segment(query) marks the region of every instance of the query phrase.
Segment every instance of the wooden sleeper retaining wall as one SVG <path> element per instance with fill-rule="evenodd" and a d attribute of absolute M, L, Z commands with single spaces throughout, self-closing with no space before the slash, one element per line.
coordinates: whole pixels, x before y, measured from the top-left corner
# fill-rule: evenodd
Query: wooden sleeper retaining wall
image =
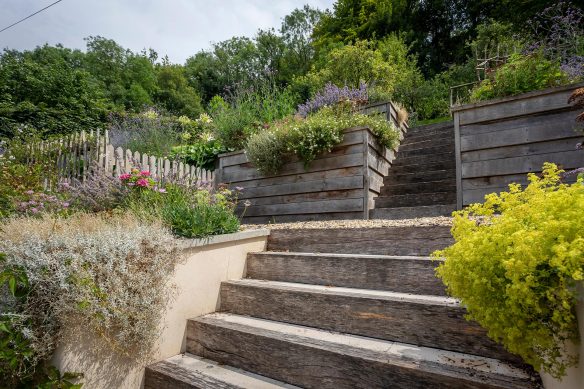
<path fill-rule="evenodd" d="M 526 184 L 528 172 L 540 172 L 544 162 L 553 162 L 567 170 L 584 166 L 584 151 L 575 149 L 576 144 L 583 139 L 582 133 L 576 130 L 583 127 L 574 121 L 578 111 L 567 103 L 570 94 L 584 84 L 579 84 L 531 92 L 515 96 L 452 108 L 454 117 L 457 173 L 457 204 L 459 209 L 471 203 L 483 201 L 486 194 L 496 192 L 505 191 L 510 183 Z"/>

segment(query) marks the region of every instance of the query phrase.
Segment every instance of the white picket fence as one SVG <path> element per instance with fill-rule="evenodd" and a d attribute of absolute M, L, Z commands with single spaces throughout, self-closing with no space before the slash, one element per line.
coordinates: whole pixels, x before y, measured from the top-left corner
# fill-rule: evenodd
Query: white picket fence
<path fill-rule="evenodd" d="M 54 158 L 56 163 L 59 181 L 86 180 L 92 169 L 100 168 L 115 177 L 128 173 L 134 168 L 149 171 L 152 178 L 161 183 L 172 182 L 182 183 L 188 185 L 212 185 L 214 180 L 214 173 L 182 162 L 159 157 L 151 156 L 119 147 L 115 148 L 109 141 L 108 131 L 95 130 L 88 133 L 84 131 L 72 134 L 59 139 L 30 144 L 29 161 L 31 162 L 38 158 Z"/>

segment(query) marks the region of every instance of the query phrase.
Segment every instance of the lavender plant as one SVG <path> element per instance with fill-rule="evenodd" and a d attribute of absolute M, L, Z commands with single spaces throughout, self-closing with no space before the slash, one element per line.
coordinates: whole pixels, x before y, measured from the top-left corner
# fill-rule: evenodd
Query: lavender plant
<path fill-rule="evenodd" d="M 60 191 L 69 197 L 71 205 L 75 209 L 93 212 L 98 212 L 109 211 L 122 206 L 130 193 L 130 188 L 119 179 L 106 172 L 105 169 L 97 164 L 93 164 L 91 173 L 84 181 L 80 180 L 75 180 L 71 183 L 62 183 L 60 187 Z"/>
<path fill-rule="evenodd" d="M 298 106 L 297 114 L 304 118 L 305 118 L 311 113 L 313 113 L 326 106 L 336 105 L 340 102 L 346 101 L 350 101 L 357 105 L 366 103 L 368 100 L 368 95 L 367 86 L 364 82 L 360 84 L 359 88 L 354 88 L 345 86 L 341 88 L 331 83 L 327 83 L 323 89 L 315 94 L 313 98 Z"/>
<path fill-rule="evenodd" d="M 545 57 L 552 60 L 559 60 L 561 64 L 561 70 L 565 73 L 572 79 L 576 79 L 584 77 L 584 12 L 580 9 L 573 7 L 570 2 L 560 1 L 546 8 L 532 19 L 528 24 L 532 29 L 529 39 L 531 42 L 526 48 L 526 54 L 531 54 L 539 51 L 543 52 Z"/>

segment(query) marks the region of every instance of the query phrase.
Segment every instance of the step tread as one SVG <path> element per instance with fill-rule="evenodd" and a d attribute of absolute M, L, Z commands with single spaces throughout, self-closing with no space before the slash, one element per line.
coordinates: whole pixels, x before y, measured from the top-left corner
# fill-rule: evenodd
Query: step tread
<path fill-rule="evenodd" d="M 389 291 L 330 286 L 266 280 L 250 279 L 225 281 L 224 284 L 242 285 L 259 288 L 273 289 L 323 294 L 345 296 L 357 298 L 376 299 L 385 301 L 408 302 L 408 303 L 454 307 L 460 307 L 459 301 L 453 298 L 444 296 L 426 295 Z"/>
<path fill-rule="evenodd" d="M 221 365 L 216 362 L 187 353 L 184 353 L 164 360 L 146 367 L 145 389 L 180 388 L 219 389 L 242 389 L 246 388 L 263 389 L 274 389 L 278 388 L 297 389 L 298 387 L 278 381 L 233 367 L 225 365 Z"/>
<path fill-rule="evenodd" d="M 237 332 L 243 337 L 247 335 L 276 341 L 282 344 L 292 344 L 319 352 L 326 352 L 388 366 L 392 365 L 409 370 L 447 377 L 451 380 L 459 380 L 461 384 L 465 382 L 473 387 L 482 385 L 495 388 L 535 388 L 531 375 L 525 371 L 510 364 L 494 359 L 396 342 L 345 334 L 268 320 L 224 313 L 215 313 L 193 319 L 190 322 Z M 199 341 L 190 337 L 187 341 L 187 348 L 189 343 Z M 302 369 L 302 366 L 293 366 L 294 369 Z M 273 358 L 273 363 L 277 363 Z"/>
<path fill-rule="evenodd" d="M 464 320 L 465 310 L 456 299 L 444 296 L 415 294 L 392 291 L 387 291 L 269 281 L 255 280 L 223 282 L 221 286 L 221 298 L 220 311 L 346 333 L 477 355 L 515 362 L 520 361 L 487 337 L 486 331 L 476 323 Z M 432 328 L 427 325 L 428 320 L 433 322 Z M 327 315 L 319 314 L 327 311 Z"/>

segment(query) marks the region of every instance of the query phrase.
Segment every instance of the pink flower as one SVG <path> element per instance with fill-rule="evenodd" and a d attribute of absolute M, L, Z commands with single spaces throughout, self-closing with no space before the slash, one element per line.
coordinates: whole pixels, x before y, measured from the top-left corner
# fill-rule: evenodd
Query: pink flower
<path fill-rule="evenodd" d="M 68 208 L 70 204 L 67 202 L 63 202 L 62 205 L 63 208 Z"/>
<path fill-rule="evenodd" d="M 33 213 L 37 213 L 38 211 L 38 209 L 36 208 L 31 208 L 31 212 Z"/>
<path fill-rule="evenodd" d="M 30 195 L 34 194 L 34 191 L 33 190 L 29 190 L 25 192 L 25 194 Z"/>
<path fill-rule="evenodd" d="M 150 177 L 151 173 L 148 171 L 141 171 L 140 174 L 141 176 L 146 177 Z"/>
<path fill-rule="evenodd" d="M 146 187 L 150 184 L 149 183 L 146 179 L 142 178 L 136 181 L 136 185 L 142 187 Z"/>
<path fill-rule="evenodd" d="M 162 188 L 161 188 L 157 190 L 159 191 L 157 192 L 162 193 L 166 193 L 166 189 Z"/>
<path fill-rule="evenodd" d="M 127 174 L 123 174 L 119 176 L 119 179 L 123 181 L 127 180 L 131 178 L 131 174 L 125 173 Z"/>

